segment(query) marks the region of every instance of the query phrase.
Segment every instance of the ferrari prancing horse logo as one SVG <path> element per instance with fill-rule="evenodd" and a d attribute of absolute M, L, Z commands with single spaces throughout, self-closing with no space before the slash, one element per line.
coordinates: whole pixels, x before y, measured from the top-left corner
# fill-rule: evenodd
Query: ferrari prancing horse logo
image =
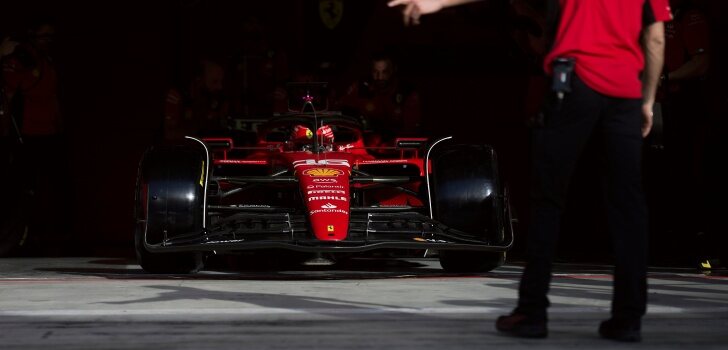
<path fill-rule="evenodd" d="M 331 168 L 311 168 L 313 169 L 308 169 L 306 170 L 301 174 L 306 175 L 313 177 L 337 177 L 341 175 L 344 175 L 344 172 L 340 170 Z"/>
<path fill-rule="evenodd" d="M 343 17 L 343 0 L 319 0 L 319 12 L 320 18 L 325 27 L 331 30 L 335 29 L 341 21 Z"/>

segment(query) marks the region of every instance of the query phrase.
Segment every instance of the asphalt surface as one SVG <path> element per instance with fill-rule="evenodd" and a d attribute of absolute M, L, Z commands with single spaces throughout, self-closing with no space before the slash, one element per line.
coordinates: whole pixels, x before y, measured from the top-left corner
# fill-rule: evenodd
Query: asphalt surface
<path fill-rule="evenodd" d="M 650 276 L 650 306 L 643 324 L 643 343 L 626 344 L 600 339 L 596 332 L 599 322 L 608 317 L 611 283 L 610 266 L 559 265 L 553 281 L 548 339 L 539 340 L 516 339 L 498 334 L 492 327 L 497 316 L 509 312 L 515 303 L 520 266 L 508 264 L 488 274 L 456 275 L 443 273 L 435 259 L 355 259 L 337 266 L 295 266 L 277 270 L 257 271 L 244 264 L 231 271 L 226 265 L 191 276 L 145 274 L 135 262 L 124 259 L 82 258 L 4 258 L 0 263 L 0 349 L 405 349 L 509 349 L 536 348 L 551 349 L 574 348 L 605 349 L 728 349 L 728 273 L 701 274 L 689 269 L 652 269 Z"/>

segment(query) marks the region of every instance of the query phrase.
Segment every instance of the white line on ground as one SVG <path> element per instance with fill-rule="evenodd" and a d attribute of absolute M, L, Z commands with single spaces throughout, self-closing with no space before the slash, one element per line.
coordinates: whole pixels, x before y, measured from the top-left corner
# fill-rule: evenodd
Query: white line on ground
<path fill-rule="evenodd" d="M 165 309 L 95 309 L 91 310 L 81 309 L 27 310 L 10 310 L 0 311 L 0 316 L 28 316 L 32 317 L 45 316 L 152 316 L 187 315 L 276 315 L 299 314 L 355 315 L 360 314 L 496 314 L 509 313 L 511 308 L 481 307 L 445 307 L 441 308 L 303 308 L 299 309 L 281 308 L 241 308 L 233 309 L 229 308 L 221 309 L 206 308 L 192 309 L 187 308 Z M 657 306 L 650 306 L 647 314 L 691 314 L 696 313 L 721 314 L 728 314 L 728 307 L 710 308 L 684 308 Z M 554 307 L 549 309 L 549 313 L 574 313 L 609 312 L 609 307 Z"/>

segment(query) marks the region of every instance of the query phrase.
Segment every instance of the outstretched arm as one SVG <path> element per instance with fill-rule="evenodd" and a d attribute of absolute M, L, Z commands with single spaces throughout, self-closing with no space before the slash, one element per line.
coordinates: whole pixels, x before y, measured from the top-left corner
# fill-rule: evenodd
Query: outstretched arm
<path fill-rule="evenodd" d="M 403 17 L 405 25 L 419 25 L 419 18 L 423 15 L 437 12 L 444 8 L 475 2 L 481 0 L 393 0 L 388 3 L 388 7 L 404 6 L 403 13 Z"/>

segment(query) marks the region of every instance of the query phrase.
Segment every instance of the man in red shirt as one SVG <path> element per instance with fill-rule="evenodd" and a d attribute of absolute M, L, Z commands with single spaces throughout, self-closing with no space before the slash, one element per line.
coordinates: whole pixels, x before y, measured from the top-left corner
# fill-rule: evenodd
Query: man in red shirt
<path fill-rule="evenodd" d="M 552 262 L 569 183 L 573 170 L 591 135 L 596 131 L 604 136 L 607 169 L 604 184 L 607 213 L 616 261 L 615 266 L 612 317 L 600 325 L 599 332 L 602 337 L 623 341 L 640 341 L 641 318 L 646 311 L 647 287 L 647 210 L 642 190 L 641 161 L 642 138 L 650 132 L 655 95 L 664 57 L 664 22 L 672 18 L 667 0 L 561 0 L 550 5 L 558 11 L 558 23 L 553 47 L 545 59 L 544 67 L 548 74 L 555 74 L 554 91 L 545 109 L 544 125 L 534 133 L 532 206 L 528 245 L 528 261 L 521 280 L 518 306 L 511 315 L 500 317 L 496 323 L 497 330 L 514 336 L 540 338 L 547 336 L 547 295 L 551 276 Z M 444 7 L 473 0 L 394 0 L 389 6 L 405 5 L 405 22 L 417 22 L 422 14 L 434 12 Z M 562 62 L 561 58 L 568 58 L 562 68 L 554 73 L 554 64 Z"/>
<path fill-rule="evenodd" d="M 9 106 L 4 116 L 0 133 L 9 143 L 13 158 L 8 167 L 17 178 L 13 190 L 23 192 L 19 204 L 28 197 L 34 208 L 32 212 L 15 215 L 15 220 L 30 214 L 27 226 L 19 228 L 29 233 L 31 247 L 36 241 L 41 245 L 36 248 L 48 248 L 52 254 L 58 245 L 53 244 L 68 238 L 63 236 L 70 234 L 67 209 L 69 180 L 65 177 L 68 171 L 66 142 L 63 133 L 63 123 L 59 101 L 59 80 L 55 62 L 52 56 L 55 32 L 55 27 L 50 21 L 42 20 L 34 23 L 28 30 L 27 39 L 14 45 L 4 44 L 2 64 L 2 86 L 5 93 L 4 97 Z"/>
<path fill-rule="evenodd" d="M 18 110 L 22 112 L 16 117 L 22 135 L 30 137 L 47 137 L 59 134 L 61 130 L 61 118 L 58 100 L 58 79 L 56 69 L 50 53 L 54 31 L 54 27 L 50 24 L 43 24 L 32 30 L 30 42 L 15 46 L 13 52 L 4 59 L 2 66 L 4 87 L 9 101 L 18 95 Z"/>

